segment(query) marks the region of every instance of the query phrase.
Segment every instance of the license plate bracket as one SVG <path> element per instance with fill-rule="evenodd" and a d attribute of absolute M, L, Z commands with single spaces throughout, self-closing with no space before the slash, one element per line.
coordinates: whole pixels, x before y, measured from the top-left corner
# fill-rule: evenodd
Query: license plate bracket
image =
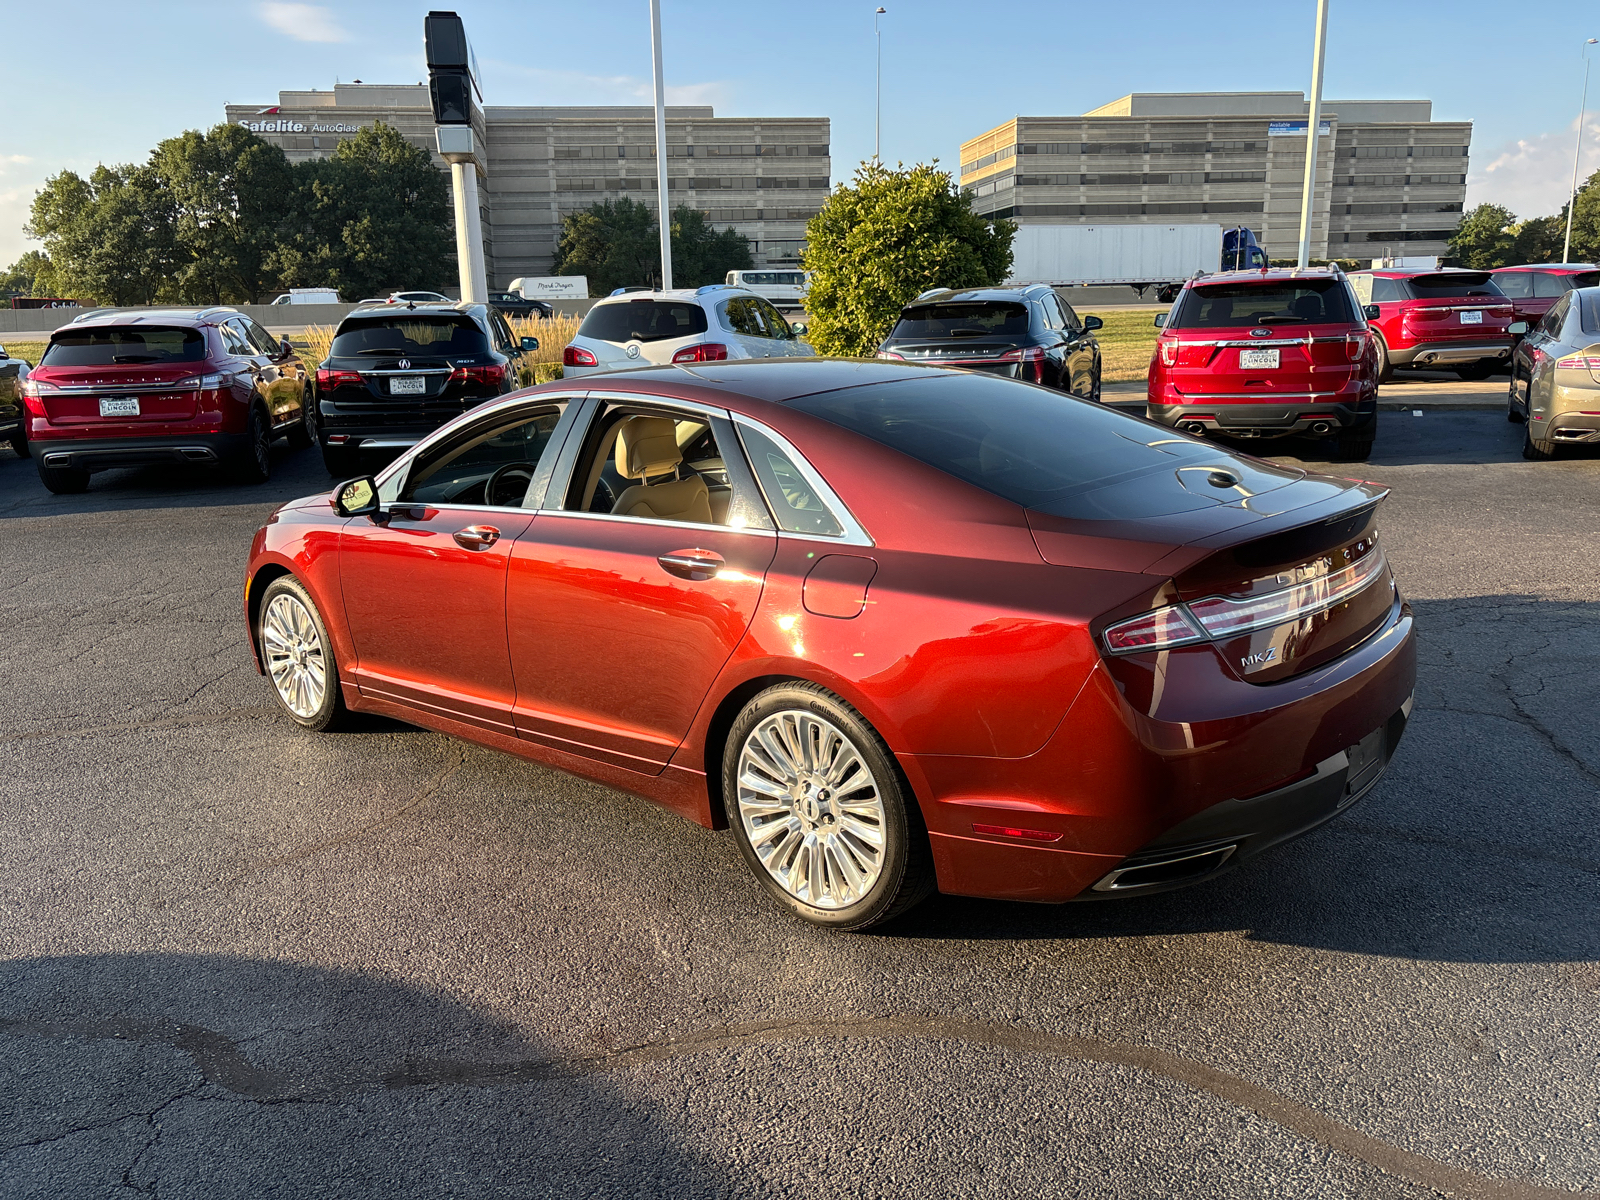
<path fill-rule="evenodd" d="M 103 417 L 122 417 L 131 416 L 136 417 L 141 415 L 138 397 L 100 397 L 98 403 L 99 415 Z"/>
<path fill-rule="evenodd" d="M 391 395 L 424 395 L 426 391 L 426 379 L 422 376 L 396 376 L 390 378 L 390 384 L 389 391 Z"/>
<path fill-rule="evenodd" d="M 1280 365 L 1280 350 L 1276 348 L 1264 349 L 1241 349 L 1240 354 L 1240 368 L 1245 370 L 1278 369 Z"/>
<path fill-rule="evenodd" d="M 1483 314 L 1482 310 L 1468 310 L 1459 312 L 1460 323 L 1481 325 L 1483 322 Z"/>

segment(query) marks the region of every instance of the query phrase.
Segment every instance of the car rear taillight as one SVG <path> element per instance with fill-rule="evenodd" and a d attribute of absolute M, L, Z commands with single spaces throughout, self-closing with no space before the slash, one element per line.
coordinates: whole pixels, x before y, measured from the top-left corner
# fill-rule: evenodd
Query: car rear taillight
<path fill-rule="evenodd" d="M 880 350 L 876 352 L 876 357 L 880 359 L 897 360 L 904 361 L 904 356 L 895 352 L 884 350 Z"/>
<path fill-rule="evenodd" d="M 319 388 L 328 389 L 344 386 L 363 386 L 363 379 L 358 371 L 348 370 L 318 368 L 316 375 L 317 383 Z"/>
<path fill-rule="evenodd" d="M 1368 343 L 1368 335 L 1363 332 L 1346 333 L 1344 341 L 1347 361 L 1355 362 L 1360 360 Z"/>
<path fill-rule="evenodd" d="M 31 415 L 39 417 L 47 416 L 42 402 L 45 395 L 58 393 L 62 389 L 49 382 L 30 378 L 20 381 L 20 393 L 24 402 L 24 406 Z"/>
<path fill-rule="evenodd" d="M 563 349 L 563 366 L 592 366 L 599 365 L 596 356 L 589 350 L 573 345 L 569 345 Z"/>
<path fill-rule="evenodd" d="M 682 348 L 673 355 L 672 362 L 676 364 L 727 360 L 728 354 L 727 345 L 707 342 Z"/>
<path fill-rule="evenodd" d="M 208 374 L 187 377 L 178 381 L 173 387 L 183 389 L 216 390 L 222 386 L 222 374 Z"/>
<path fill-rule="evenodd" d="M 999 356 L 1001 361 L 1022 363 L 1022 367 L 1018 377 L 1042 382 L 1044 375 L 1044 366 L 1047 356 L 1043 347 L 1023 347 L 1008 351 Z"/>
<path fill-rule="evenodd" d="M 1259 596 L 1243 598 L 1215 596 L 1142 614 L 1108 627 L 1102 635 L 1108 650 L 1115 655 L 1157 650 L 1207 640 L 1223 640 L 1311 616 L 1348 601 L 1382 576 L 1386 563 L 1381 551 L 1375 549 L 1340 571 Z"/>
<path fill-rule="evenodd" d="M 1578 356 L 1568 356 L 1557 360 L 1554 365 L 1558 369 L 1564 369 L 1600 371 L 1600 357 Z"/>
<path fill-rule="evenodd" d="M 485 386 L 500 387 L 507 377 L 507 368 L 502 364 L 492 364 L 483 366 L 456 366 L 450 377 L 451 382 L 474 382 Z"/>
<path fill-rule="evenodd" d="M 1107 628 L 1103 635 L 1108 650 L 1115 655 L 1163 649 L 1205 640 L 1205 635 L 1180 604 L 1156 610 L 1122 621 Z"/>
<path fill-rule="evenodd" d="M 1157 342 L 1161 362 L 1165 366 L 1172 366 L 1176 365 L 1179 347 L 1176 339 L 1162 339 Z"/>

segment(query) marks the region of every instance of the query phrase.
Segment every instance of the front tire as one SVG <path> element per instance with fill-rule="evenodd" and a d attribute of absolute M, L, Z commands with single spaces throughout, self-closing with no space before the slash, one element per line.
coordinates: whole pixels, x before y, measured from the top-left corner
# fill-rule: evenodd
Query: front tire
<path fill-rule="evenodd" d="M 1522 451 L 1522 456 L 1525 460 L 1534 461 L 1548 461 L 1555 458 L 1557 447 L 1553 439 L 1533 438 L 1531 424 L 1526 424 L 1525 429 L 1525 436 Z"/>
<path fill-rule="evenodd" d="M 256 634 L 262 658 L 277 701 L 290 718 L 303 727 L 316 733 L 336 728 L 347 720 L 332 644 L 317 606 L 303 586 L 290 575 L 273 580 L 261 598 Z"/>
<path fill-rule="evenodd" d="M 316 402 L 310 389 L 306 388 L 302 395 L 300 419 L 286 430 L 286 436 L 289 443 L 294 449 L 305 449 L 316 444 Z"/>
<path fill-rule="evenodd" d="M 1518 375 L 1514 368 L 1512 373 L 1508 391 L 1507 406 L 1507 421 L 1514 424 L 1524 424 L 1527 418 L 1519 409 L 1517 405 L 1518 385 Z"/>
<path fill-rule="evenodd" d="M 1481 381 L 1489 379 L 1499 368 L 1499 364 L 1494 362 L 1479 362 L 1455 368 L 1455 372 L 1463 381 Z"/>
<path fill-rule="evenodd" d="M 816 684 L 786 683 L 766 689 L 749 702 L 734 723 L 723 752 L 723 793 L 741 856 L 771 896 L 790 911 L 815 925 L 857 931 L 894 918 L 924 899 L 935 887 L 931 851 L 917 805 L 880 736 L 849 705 Z"/>

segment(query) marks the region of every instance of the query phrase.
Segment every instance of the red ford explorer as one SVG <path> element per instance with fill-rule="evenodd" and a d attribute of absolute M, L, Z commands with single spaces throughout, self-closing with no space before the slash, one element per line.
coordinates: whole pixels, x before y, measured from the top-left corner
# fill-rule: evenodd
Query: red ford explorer
<path fill-rule="evenodd" d="M 55 493 L 84 492 L 92 472 L 109 468 L 176 462 L 223 464 L 241 482 L 265 481 L 270 469 L 270 443 L 281 433 L 297 446 L 312 445 L 314 431 L 306 371 L 287 341 L 277 342 L 255 321 L 231 308 L 90 313 L 57 330 L 22 387 L 28 440 L 44 487 Z"/>
<path fill-rule="evenodd" d="M 1377 308 L 1371 322 L 1378 341 L 1381 381 L 1388 381 L 1395 367 L 1442 368 L 1454 370 L 1462 379 L 1485 379 L 1509 363 L 1515 317 L 1513 307 L 1489 272 L 1450 268 L 1431 271 L 1396 269 L 1355 272 L 1348 277 L 1363 305 Z"/>
<path fill-rule="evenodd" d="M 1336 437 L 1339 457 L 1356 462 L 1369 457 L 1376 429 L 1377 355 L 1362 311 L 1343 272 L 1336 268 L 1228 272 L 1196 278 L 1186 284 L 1169 312 L 1155 318 L 1163 328 L 1149 367 L 1147 413 L 1151 419 L 1193 434 L 1217 433 L 1232 437 L 1275 438 L 1289 436 Z"/>

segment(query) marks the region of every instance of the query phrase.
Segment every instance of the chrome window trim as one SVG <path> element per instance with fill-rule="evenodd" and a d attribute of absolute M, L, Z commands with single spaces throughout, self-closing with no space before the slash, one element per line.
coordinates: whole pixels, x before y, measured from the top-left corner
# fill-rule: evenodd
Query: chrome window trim
<path fill-rule="evenodd" d="M 731 418 L 736 427 L 747 426 L 771 440 L 786 454 L 829 509 L 844 531 L 842 535 L 801 534 L 783 530 L 772 505 L 763 488 L 762 493 L 780 534 L 833 544 L 840 544 L 873 547 L 875 542 L 849 509 L 807 459 L 790 441 L 763 423 L 742 414 L 734 413 Z M 741 449 L 748 463 L 751 456 L 741 440 Z M 751 466 L 751 470 L 760 489 L 760 476 Z"/>
<path fill-rule="evenodd" d="M 220 390 L 228 385 L 225 383 L 216 388 L 206 389 L 176 386 L 176 381 L 171 383 L 137 384 L 54 385 L 56 393 L 74 395 L 87 394 L 91 395 L 98 394 L 132 392 L 176 393 L 193 392 L 200 390 Z M 223 375 L 225 380 L 231 381 L 235 372 L 210 372 Z M 38 381 L 45 384 L 49 381 Z"/>
<path fill-rule="evenodd" d="M 676 521 L 656 518 L 645 518 L 607 513 L 584 512 L 575 510 L 545 508 L 538 510 L 540 516 L 557 517 L 659 526 L 692 531 L 714 530 L 719 532 L 760 535 L 766 537 L 774 536 L 775 531 L 747 526 L 733 526 L 708 523 Z"/>

